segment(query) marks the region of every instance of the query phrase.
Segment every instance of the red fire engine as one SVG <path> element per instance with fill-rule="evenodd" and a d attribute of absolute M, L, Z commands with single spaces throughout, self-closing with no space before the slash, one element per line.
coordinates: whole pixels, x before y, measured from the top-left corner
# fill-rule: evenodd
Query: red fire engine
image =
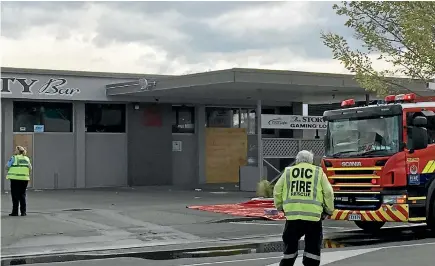
<path fill-rule="evenodd" d="M 356 107 L 353 98 L 342 102 L 342 109 L 324 112 L 324 119 L 328 124 L 325 140 L 325 155 L 322 161 L 322 166 L 334 189 L 335 197 L 335 210 L 330 219 L 353 221 L 363 230 L 372 232 L 378 230 L 387 222 L 401 222 L 426 223 L 435 230 L 435 99 L 418 99 L 415 94 L 388 95 L 383 102 L 372 105 Z"/>

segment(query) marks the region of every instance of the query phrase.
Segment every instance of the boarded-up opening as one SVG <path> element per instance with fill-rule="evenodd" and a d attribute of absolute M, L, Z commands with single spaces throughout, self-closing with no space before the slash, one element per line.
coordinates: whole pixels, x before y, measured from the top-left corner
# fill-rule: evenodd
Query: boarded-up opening
<path fill-rule="evenodd" d="M 14 134 L 13 141 L 13 151 L 11 152 L 15 153 L 15 150 L 16 146 L 23 146 L 27 151 L 27 155 L 30 159 L 33 165 L 33 134 Z M 33 187 L 33 170 L 30 177 L 31 181 L 30 183 L 29 181 L 29 187 Z"/>
<path fill-rule="evenodd" d="M 206 128 L 206 183 L 239 183 L 239 167 L 247 164 L 247 133 L 245 128 Z"/>

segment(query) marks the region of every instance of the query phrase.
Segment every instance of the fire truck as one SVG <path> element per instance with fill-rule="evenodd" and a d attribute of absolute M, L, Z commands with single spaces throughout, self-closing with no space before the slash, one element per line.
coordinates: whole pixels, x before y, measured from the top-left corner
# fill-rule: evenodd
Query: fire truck
<path fill-rule="evenodd" d="M 335 198 L 335 210 L 330 219 L 337 220 L 353 221 L 360 228 L 368 232 L 376 232 L 387 222 L 427 223 L 429 227 L 435 230 L 435 98 L 419 99 L 414 93 L 387 96 L 384 101 L 362 106 L 356 106 L 354 99 L 344 100 L 341 105 L 342 109 L 325 111 L 323 117 L 328 124 L 325 139 L 325 155 L 322 159 L 321 165 L 329 180 L 334 190 Z"/>

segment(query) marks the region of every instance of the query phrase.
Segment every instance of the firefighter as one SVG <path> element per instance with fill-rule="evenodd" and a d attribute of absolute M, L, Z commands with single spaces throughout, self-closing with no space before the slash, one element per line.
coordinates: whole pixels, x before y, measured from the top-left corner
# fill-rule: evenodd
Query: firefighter
<path fill-rule="evenodd" d="M 305 249 L 303 255 L 303 265 L 308 266 L 319 266 L 321 249 L 323 238 L 322 222 L 328 215 L 331 216 L 334 209 L 334 197 L 332 187 L 329 182 L 326 175 L 320 167 L 314 165 L 314 154 L 308 151 L 302 150 L 297 154 L 295 165 L 291 167 L 287 167 L 277 182 L 274 188 L 274 204 L 277 209 L 284 212 L 286 219 L 283 235 L 284 249 L 284 256 L 280 263 L 280 266 L 293 266 L 298 255 L 298 245 L 301 237 L 305 235 Z"/>
<path fill-rule="evenodd" d="M 25 148 L 17 145 L 15 155 L 11 157 L 6 166 L 7 174 L 6 178 L 10 180 L 11 193 L 13 208 L 12 206 L 12 211 L 8 216 L 18 216 L 18 210 L 20 206 L 21 216 L 26 216 L 26 191 L 30 177 L 30 173 L 32 166 L 29 157 L 27 157 L 27 152 Z"/>

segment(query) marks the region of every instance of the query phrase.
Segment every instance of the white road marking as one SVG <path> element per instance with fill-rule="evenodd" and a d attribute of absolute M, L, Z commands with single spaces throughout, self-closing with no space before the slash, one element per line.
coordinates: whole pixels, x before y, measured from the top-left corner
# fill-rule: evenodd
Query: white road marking
<path fill-rule="evenodd" d="M 279 226 L 281 227 L 285 224 L 281 223 L 264 223 L 258 222 L 260 223 L 250 222 L 230 222 L 230 224 L 247 225 L 269 226 Z M 330 229 L 341 230 L 337 233 L 354 232 L 361 231 L 361 229 L 359 228 L 340 227 L 336 226 L 325 226 L 325 224 L 323 228 L 327 230 Z M 413 224 L 409 223 L 411 224 L 399 225 L 390 225 L 382 227 L 385 229 L 390 228 L 407 228 L 416 227 L 424 225 L 425 224 Z"/>
<path fill-rule="evenodd" d="M 348 258 L 361 255 L 367 253 L 385 249 L 405 247 L 412 247 L 426 245 L 435 245 L 435 242 L 430 242 L 428 243 L 419 243 L 415 244 L 399 245 L 383 247 L 375 248 L 361 249 L 338 251 L 330 252 L 326 252 L 322 253 L 322 260 L 321 265 L 325 265 L 330 263 Z M 275 259 L 280 260 L 283 256 L 272 256 L 270 257 L 266 257 L 243 259 L 231 260 L 221 261 L 209 262 L 190 264 L 184 264 L 179 266 L 201 266 L 208 265 L 227 264 L 245 262 L 251 261 L 268 260 L 273 260 Z M 266 266 L 278 266 L 280 262 L 272 264 Z M 299 257 L 296 266 L 302 265 Z M 303 254 L 300 250 L 299 255 Z"/>
<path fill-rule="evenodd" d="M 230 263 L 234 263 L 251 261 L 266 260 L 275 259 L 279 259 L 283 257 L 281 256 L 275 256 L 273 257 L 263 257 L 259 258 L 245 259 L 232 260 L 224 261 L 210 262 L 191 264 L 184 264 L 179 266 L 195 266 L 210 265 Z"/>

